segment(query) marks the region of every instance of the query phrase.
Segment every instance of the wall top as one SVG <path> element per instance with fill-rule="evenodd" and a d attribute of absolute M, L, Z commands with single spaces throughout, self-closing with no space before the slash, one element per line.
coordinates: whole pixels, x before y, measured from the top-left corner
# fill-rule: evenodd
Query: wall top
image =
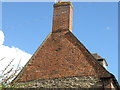
<path fill-rule="evenodd" d="M 69 1 L 58 1 L 60 2 L 53 4 L 56 5 L 60 5 L 69 4 L 73 4 Z"/>

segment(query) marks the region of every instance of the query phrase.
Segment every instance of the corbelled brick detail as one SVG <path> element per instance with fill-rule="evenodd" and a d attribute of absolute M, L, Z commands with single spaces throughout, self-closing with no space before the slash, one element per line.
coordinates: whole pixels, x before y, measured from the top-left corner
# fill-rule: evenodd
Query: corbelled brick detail
<path fill-rule="evenodd" d="M 55 31 L 68 29 L 68 30 L 72 31 L 72 13 L 73 15 L 72 11 L 73 12 L 72 8 L 73 10 L 72 4 L 69 2 L 66 2 L 62 3 L 54 4 L 54 10 L 53 21 L 52 32 L 56 32 Z"/>

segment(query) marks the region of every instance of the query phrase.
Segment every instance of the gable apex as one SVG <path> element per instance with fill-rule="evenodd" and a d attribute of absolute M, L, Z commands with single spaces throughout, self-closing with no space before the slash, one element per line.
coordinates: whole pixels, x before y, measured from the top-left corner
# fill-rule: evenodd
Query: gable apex
<path fill-rule="evenodd" d="M 91 75 L 98 77 L 108 77 L 110 76 L 108 72 L 103 68 L 99 64 L 95 59 L 88 51 L 78 39 L 68 30 L 69 31 L 65 31 L 54 33 L 50 33 L 46 40 L 43 43 L 38 49 L 29 61 L 21 72 L 16 79 L 18 82 L 25 81 L 36 80 L 44 78 L 44 79 L 51 78 L 58 78 L 76 76 L 93 76 Z"/>

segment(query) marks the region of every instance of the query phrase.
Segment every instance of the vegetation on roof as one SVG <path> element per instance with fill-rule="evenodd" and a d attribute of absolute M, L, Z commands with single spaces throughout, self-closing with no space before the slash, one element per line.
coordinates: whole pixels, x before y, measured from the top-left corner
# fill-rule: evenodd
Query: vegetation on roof
<path fill-rule="evenodd" d="M 70 0 L 69 2 L 60 2 L 53 4 L 56 5 L 60 5 L 67 4 L 71 4 Z"/>

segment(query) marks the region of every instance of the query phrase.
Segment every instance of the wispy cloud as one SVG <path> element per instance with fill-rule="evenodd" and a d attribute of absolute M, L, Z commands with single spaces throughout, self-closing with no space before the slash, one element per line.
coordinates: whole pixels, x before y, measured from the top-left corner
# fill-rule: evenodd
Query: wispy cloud
<path fill-rule="evenodd" d="M 1 29 L 0 32 L 0 61 L 1 59 L 0 64 L 0 70 L 2 70 L 9 64 L 12 59 L 14 59 L 13 63 L 12 61 L 12 66 L 13 64 L 15 68 L 18 64 L 21 59 L 20 67 L 21 65 L 21 67 L 25 65 L 28 60 L 30 59 L 31 55 L 30 54 L 25 52 L 26 51 L 20 50 L 20 49 L 13 46 L 11 47 L 3 45 L 4 41 L 4 37 L 5 39 L 4 34 Z"/>
<path fill-rule="evenodd" d="M 106 30 L 110 30 L 111 28 L 112 27 L 108 26 L 107 25 Z"/>

